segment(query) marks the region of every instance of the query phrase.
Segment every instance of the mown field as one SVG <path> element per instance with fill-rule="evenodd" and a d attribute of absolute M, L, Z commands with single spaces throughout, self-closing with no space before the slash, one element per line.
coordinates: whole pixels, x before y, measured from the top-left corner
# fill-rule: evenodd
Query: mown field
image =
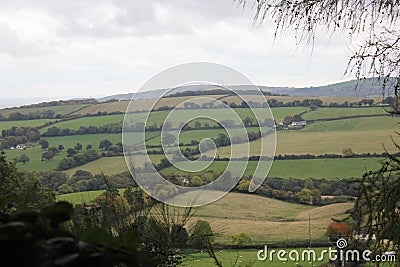
<path fill-rule="evenodd" d="M 0 121 L 0 133 L 2 129 L 3 130 L 9 129 L 13 127 L 36 127 L 44 125 L 44 124 L 55 120 L 51 119 L 39 119 L 37 120 L 29 120 L 11 121 Z"/>
<path fill-rule="evenodd" d="M 226 244 L 231 243 L 231 235 L 243 232 L 248 234 L 251 238 L 253 244 L 266 244 L 266 242 L 282 241 L 287 239 L 292 240 L 304 240 L 308 238 L 309 214 L 311 219 L 311 231 L 313 240 L 319 241 L 324 239 L 324 235 L 326 231 L 326 227 L 332 222 L 331 218 L 335 218 L 339 219 L 345 216 L 345 212 L 352 207 L 352 203 L 341 203 L 318 207 L 281 201 L 252 194 L 234 193 L 231 192 L 215 202 L 204 206 L 193 209 L 193 215 L 189 221 L 188 225 L 189 229 L 195 224 L 197 220 L 205 220 L 209 222 L 216 236 L 216 242 Z M 70 201 L 75 204 L 82 203 L 92 200 L 103 192 L 101 189 L 97 191 L 82 192 L 59 195 L 56 199 Z M 210 191 L 205 194 L 214 194 Z"/>
<path fill-rule="evenodd" d="M 261 267 L 268 266 L 272 267 L 291 266 L 309 266 L 310 262 L 308 260 L 307 256 L 305 256 L 305 261 L 301 261 L 302 250 L 308 250 L 308 248 L 292 248 L 288 247 L 284 249 L 288 253 L 292 250 L 297 250 L 300 256 L 300 261 L 296 262 L 289 261 L 287 262 L 280 262 L 277 258 L 275 253 L 272 262 L 268 259 L 265 261 L 261 261 L 257 260 L 257 251 L 264 248 L 264 246 L 260 245 L 259 248 L 251 249 L 227 250 L 217 250 L 215 253 L 217 257 L 221 262 L 225 266 L 236 266 L 234 265 L 236 262 L 237 266 L 248 266 Z M 184 255 L 185 259 L 181 266 L 206 267 L 211 267 L 215 266 L 213 259 L 211 259 L 205 251 L 191 252 Z M 318 258 L 321 254 L 323 250 L 328 248 L 313 248 Z M 323 261 L 319 261 L 314 264 L 322 264 L 328 262 L 328 258 L 325 253 L 325 258 Z M 274 248 L 269 248 L 269 252 Z"/>
<path fill-rule="evenodd" d="M 66 171 L 67 174 L 71 176 L 78 170 L 85 170 L 90 172 L 93 174 L 100 174 L 102 173 L 106 175 L 117 174 L 128 170 L 126 162 L 124 156 L 119 156 L 117 157 L 109 157 L 101 158 L 95 161 L 87 163 L 84 165 L 73 168 Z M 154 164 L 158 164 L 164 156 L 155 154 L 157 155 L 149 155 L 150 159 Z M 138 161 L 135 166 L 141 167 L 144 161 L 138 157 Z"/>
<path fill-rule="evenodd" d="M 381 107 L 369 107 L 367 108 L 319 108 L 313 111 L 310 111 L 306 113 L 302 116 L 305 120 L 312 120 L 319 119 L 336 118 L 350 116 L 361 116 L 381 114 L 387 114 L 388 112 L 387 108 Z"/>
<path fill-rule="evenodd" d="M 77 104 L 73 105 L 62 105 L 58 106 L 42 107 L 22 108 L 16 108 L 0 109 L 0 114 L 6 117 L 11 113 L 16 112 L 18 112 L 22 114 L 27 114 L 31 113 L 47 111 L 47 110 L 51 110 L 55 112 L 55 114 L 59 114 L 63 115 L 68 114 L 86 107 L 91 106 L 88 104 Z"/>
<path fill-rule="evenodd" d="M 352 207 L 353 203 L 346 203 L 334 204 L 320 207 L 291 203 L 255 195 L 251 194 L 235 193 L 230 192 L 222 198 L 210 204 L 194 209 L 194 215 L 188 224 L 193 224 L 199 219 L 208 221 L 216 235 L 216 242 L 223 243 L 231 243 L 231 235 L 243 232 L 248 234 L 251 238 L 253 244 L 264 244 L 267 242 L 284 240 L 288 238 L 292 240 L 304 240 L 308 238 L 308 216 L 310 214 L 312 239 L 317 240 L 324 239 L 324 235 L 326 231 L 326 227 L 332 222 L 331 218 L 344 218 L 345 212 Z M 205 193 L 208 194 L 213 194 L 212 190 Z"/>
<path fill-rule="evenodd" d="M 311 178 L 324 178 L 328 180 L 347 178 L 360 178 L 367 170 L 378 169 L 383 158 L 333 158 L 331 159 L 311 159 L 289 160 L 275 160 L 267 177 L 294 178 L 304 179 Z M 228 162 L 224 161 L 214 161 L 208 169 L 211 169 L 219 172 L 223 172 L 226 169 Z M 162 170 L 162 174 L 172 174 L 187 175 L 187 172 L 179 170 L 172 166 Z M 258 162 L 254 161 L 250 161 L 244 174 L 245 175 L 249 175 L 253 174 Z M 231 170 L 233 174 L 238 174 L 243 163 L 233 161 Z M 195 165 L 197 163 L 191 163 Z"/>
<path fill-rule="evenodd" d="M 66 201 L 74 205 L 79 204 L 88 203 L 92 201 L 98 196 L 104 192 L 106 191 L 104 190 L 96 190 L 96 191 L 76 192 L 74 193 L 64 194 L 56 196 L 57 201 Z M 125 189 L 118 189 L 119 193 L 122 195 Z"/>
<path fill-rule="evenodd" d="M 383 158 L 336 158 L 332 159 L 311 159 L 289 160 L 275 160 L 267 177 L 294 178 L 304 179 L 311 178 L 324 178 L 329 180 L 345 178 L 360 177 L 364 174 L 366 170 L 378 169 Z M 75 171 L 80 169 L 89 171 L 94 174 L 116 174 L 127 170 L 126 163 L 124 157 L 110 157 L 108 158 L 103 158 L 69 170 L 65 172 L 71 176 Z M 214 161 L 208 169 L 212 169 L 220 172 L 224 171 L 227 165 L 227 161 Z M 170 174 L 187 175 L 187 173 L 172 167 L 161 170 L 163 174 Z M 253 173 L 257 163 L 256 161 L 250 161 L 244 175 L 249 175 Z M 151 155 L 150 157 L 153 163 L 157 164 L 162 157 L 161 155 Z M 239 171 L 241 165 L 232 161 L 232 169 L 234 174 Z"/>
<path fill-rule="evenodd" d="M 71 120 L 63 121 L 41 129 L 41 133 L 46 132 L 49 127 L 54 127 L 54 126 L 62 129 L 64 128 L 68 128 L 72 130 L 77 130 L 81 126 L 97 126 L 97 127 L 105 125 L 111 123 L 122 123 L 124 118 L 124 114 L 116 114 L 118 115 L 97 116 L 91 117 L 87 117 Z"/>

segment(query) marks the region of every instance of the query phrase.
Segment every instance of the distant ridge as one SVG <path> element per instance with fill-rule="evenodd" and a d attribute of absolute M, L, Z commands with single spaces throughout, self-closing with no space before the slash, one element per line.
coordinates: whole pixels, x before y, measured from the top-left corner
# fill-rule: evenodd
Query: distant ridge
<path fill-rule="evenodd" d="M 322 96 L 329 97 L 378 97 L 382 96 L 381 89 L 382 91 L 382 80 L 374 79 L 371 78 L 359 81 L 355 80 L 346 81 L 328 85 L 313 87 L 281 87 L 257 86 L 263 91 L 279 95 L 299 96 L 322 97 Z M 174 88 L 173 93 L 189 91 L 204 90 L 208 90 L 221 88 L 213 85 L 190 85 Z M 159 89 L 137 93 L 136 98 L 139 99 L 143 99 L 156 98 L 164 95 L 168 89 Z M 100 102 L 104 102 L 111 99 L 124 100 L 131 100 L 135 93 L 129 93 L 127 94 L 118 94 L 96 99 Z M 236 85 L 232 86 L 226 85 L 233 90 L 254 90 L 254 87 L 250 85 Z M 390 84 L 388 86 L 390 89 Z"/>

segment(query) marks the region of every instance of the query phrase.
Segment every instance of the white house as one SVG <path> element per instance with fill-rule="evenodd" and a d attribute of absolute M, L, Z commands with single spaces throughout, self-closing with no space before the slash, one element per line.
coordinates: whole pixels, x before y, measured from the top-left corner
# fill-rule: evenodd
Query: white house
<path fill-rule="evenodd" d="M 293 121 L 290 126 L 292 127 L 297 126 L 306 126 L 306 124 L 307 124 L 305 120 L 301 121 Z"/>
<path fill-rule="evenodd" d="M 19 149 L 26 149 L 26 144 L 19 144 L 14 148 Z"/>

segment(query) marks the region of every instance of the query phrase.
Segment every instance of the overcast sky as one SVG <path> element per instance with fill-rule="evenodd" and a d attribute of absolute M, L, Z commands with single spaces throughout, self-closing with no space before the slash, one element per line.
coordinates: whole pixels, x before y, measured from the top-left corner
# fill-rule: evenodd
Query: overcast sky
<path fill-rule="evenodd" d="M 254 83 L 269 86 L 312 86 L 328 84 L 350 79 L 343 75 L 350 52 L 348 47 L 349 43 L 346 37 L 337 36 L 318 39 L 311 54 L 311 48 L 304 45 L 297 48 L 292 33 L 288 32 L 288 38 L 279 38 L 274 42 L 274 27 L 268 23 L 258 27 L 252 23 L 254 11 L 248 8 L 244 11 L 230 0 L 139 0 L 90 1 L 86 0 L 5 1 L 0 0 L 0 86 L 1 98 L 34 97 L 56 98 L 63 97 L 95 97 L 121 93 L 134 92 L 149 78 L 168 67 L 183 63 L 197 61 L 208 61 L 227 65 L 247 75 Z"/>

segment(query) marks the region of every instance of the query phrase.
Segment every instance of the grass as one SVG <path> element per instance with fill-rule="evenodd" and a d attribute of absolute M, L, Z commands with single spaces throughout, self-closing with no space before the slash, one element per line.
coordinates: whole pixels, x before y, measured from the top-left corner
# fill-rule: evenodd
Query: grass
<path fill-rule="evenodd" d="M 116 133 L 118 134 L 103 134 L 81 135 L 64 136 L 54 137 L 45 137 L 41 138 L 44 139 L 48 141 L 50 146 L 58 146 L 59 144 L 63 144 L 65 149 L 69 148 L 70 147 L 74 147 L 77 142 L 78 144 L 78 142 L 82 144 L 84 149 L 89 144 L 93 145 L 93 149 L 100 151 L 99 146 L 100 141 L 104 139 L 106 139 L 110 140 L 113 144 L 121 142 L 121 134 Z"/>
<path fill-rule="evenodd" d="M 400 137 L 396 134 L 391 126 L 387 126 L 377 130 L 362 130 L 352 131 L 348 130 L 332 131 L 277 131 L 276 151 L 275 154 L 310 154 L 317 155 L 329 153 L 340 154 L 344 148 L 351 148 L 354 153 L 371 153 L 376 152 L 380 153 L 385 152 L 385 148 L 390 152 L 398 152 L 391 139 L 391 135 L 397 143 L 400 141 Z M 262 142 L 268 146 L 265 151 L 271 151 L 266 155 L 270 155 L 273 150 L 273 136 L 267 136 L 261 139 L 250 142 L 251 156 L 255 156 L 260 155 L 260 149 Z M 235 144 L 236 153 L 233 157 L 240 157 L 247 156 L 246 149 L 249 144 Z M 219 147 L 217 154 L 221 157 L 230 157 L 231 153 L 231 147 Z"/>
<path fill-rule="evenodd" d="M 124 116 L 123 114 L 116 114 L 118 115 L 97 116 L 91 117 L 87 117 L 71 120 L 60 122 L 44 128 L 40 130 L 42 133 L 47 131 L 48 128 L 53 127 L 64 128 L 68 128 L 72 130 L 77 130 L 81 126 L 97 126 L 97 127 L 105 125 L 109 123 L 122 123 Z"/>
<path fill-rule="evenodd" d="M 0 121 L 0 133 L 1 131 L 2 130 L 9 129 L 13 127 L 36 127 L 44 125 L 45 123 L 53 121 L 54 120 L 46 119 L 39 119 L 37 120 L 30 120 L 12 121 Z"/>
<path fill-rule="evenodd" d="M 1 109 L 0 112 L 3 116 L 7 116 L 11 113 L 14 112 L 18 112 L 24 114 L 39 112 L 50 110 L 54 111 L 57 114 L 65 115 L 78 110 L 82 108 L 90 106 L 87 104 L 76 104 L 74 105 L 64 105 L 56 106 L 42 107 L 22 108 L 13 108 Z"/>
<path fill-rule="evenodd" d="M 290 261 L 286 262 L 282 262 L 277 259 L 277 254 L 275 253 L 272 261 L 269 260 L 269 258 L 265 261 L 259 261 L 257 258 L 257 251 L 264 248 L 261 246 L 256 249 L 221 250 L 215 251 L 217 258 L 221 261 L 223 266 L 251 266 L 258 267 L 267 266 L 271 267 L 292 266 L 307 266 L 311 263 L 307 260 L 307 256 L 305 256 L 306 261 L 301 261 L 301 252 L 309 248 L 285 248 L 284 250 L 288 253 L 292 250 L 298 251 L 300 259 L 300 261 L 296 262 Z M 182 266 L 205 267 L 212 267 L 216 266 L 214 262 L 205 251 L 199 251 L 195 252 L 190 252 L 186 254 L 184 252 L 185 259 L 182 264 Z M 316 258 L 320 257 L 322 250 L 326 249 L 328 248 L 313 248 L 316 254 Z M 321 264 L 326 263 L 329 259 L 326 253 L 323 261 L 319 261 L 315 264 Z M 268 254 L 272 249 L 274 248 L 268 248 Z M 237 265 L 232 265 L 237 261 Z M 278 251 L 281 249 L 276 249 L 274 250 Z M 288 258 L 288 254 L 284 257 Z"/>
<path fill-rule="evenodd" d="M 396 130 L 400 130 L 400 127 L 398 123 L 398 118 L 392 117 L 370 117 L 366 118 L 358 118 L 346 119 L 330 121 L 316 122 L 308 125 L 301 131 L 312 132 L 338 131 L 349 131 L 372 130 L 378 130 L 385 129 L 393 131 Z"/>
<path fill-rule="evenodd" d="M 128 170 L 125 159 L 121 156 L 117 157 L 108 157 L 102 158 L 68 170 L 66 172 L 70 177 L 78 170 L 85 170 L 90 172 L 93 174 L 98 174 L 103 173 L 107 175 L 120 173 Z M 164 155 L 150 155 L 150 159 L 153 163 L 158 164 L 163 156 Z M 139 157 L 134 158 L 139 160 L 137 161 L 135 166 L 141 166 L 144 161 Z"/>
<path fill-rule="evenodd" d="M 42 161 L 41 158 L 42 155 L 45 151 L 40 148 L 40 145 L 36 144 L 29 144 L 26 150 L 15 149 L 13 150 L 5 150 L 6 156 L 10 159 L 25 154 L 30 158 L 30 162 L 24 164 L 20 163 L 17 164 L 18 168 L 23 171 L 47 171 L 54 170 L 61 159 L 67 156 L 66 150 L 71 147 L 74 147 L 77 142 L 81 143 L 83 146 L 83 152 L 87 144 L 92 144 L 93 148 L 100 152 L 102 151 L 98 148 L 100 140 L 105 139 L 109 139 L 111 142 L 116 143 L 121 142 L 121 134 L 96 134 L 94 135 L 80 135 L 70 136 L 52 137 L 42 138 L 49 142 L 49 146 L 53 146 L 57 147 L 60 143 L 64 145 L 64 151 L 62 151 L 51 160 L 49 161 Z"/>
<path fill-rule="evenodd" d="M 368 170 L 378 169 L 383 158 L 336 158 L 334 159 L 312 159 L 290 160 L 277 160 L 273 162 L 270 172 L 267 177 L 294 178 L 304 179 L 309 178 L 324 178 L 330 180 L 345 178 L 360 177 Z M 214 161 L 208 169 L 216 170 L 220 172 L 224 171 L 227 165 L 227 161 Z M 186 172 L 179 170 L 174 167 L 169 167 L 162 170 L 162 174 L 170 174 L 187 175 Z M 257 161 L 250 161 L 245 172 L 245 175 L 249 175 L 253 173 L 257 165 Z M 232 164 L 232 173 L 234 174 L 238 173 L 241 168 L 241 163 L 233 161 Z"/>
<path fill-rule="evenodd" d="M 230 244 L 231 240 L 230 236 L 241 232 L 246 233 L 250 236 L 254 244 L 264 244 L 271 241 L 282 241 L 288 238 L 292 240 L 306 240 L 308 237 L 308 214 L 310 214 L 311 222 L 311 231 L 313 239 L 319 239 L 323 238 L 327 226 L 332 222 L 331 218 L 343 219 L 345 211 L 352 207 L 353 203 L 345 203 L 335 204 L 319 207 L 304 205 L 277 200 L 251 194 L 235 193 L 230 192 L 216 202 L 193 209 L 194 215 L 191 220 L 189 226 L 194 224 L 197 220 L 205 220 L 209 222 L 216 236 L 216 242 Z M 206 194 L 213 194 L 209 190 Z"/>
<path fill-rule="evenodd" d="M 59 154 L 55 156 L 52 160 L 48 161 L 42 161 L 41 157 L 44 152 L 39 145 L 33 145 L 35 146 L 30 146 L 25 150 L 16 149 L 12 150 L 5 150 L 7 158 L 11 159 L 19 156 L 25 154 L 30 158 L 30 162 L 23 164 L 18 162 L 17 166 L 20 171 L 26 171 L 30 172 L 35 171 L 45 171 L 54 170 L 61 159 L 66 156 L 65 152 Z"/>
<path fill-rule="evenodd" d="M 303 115 L 302 117 L 306 120 L 324 119 L 329 118 L 335 118 L 347 116 L 369 115 L 382 114 L 387 114 L 387 111 L 382 107 L 370 107 L 366 108 L 319 108 L 313 111 L 310 111 Z"/>
<path fill-rule="evenodd" d="M 97 190 L 95 191 L 75 192 L 74 193 L 64 194 L 56 196 L 57 201 L 66 201 L 74 205 L 79 204 L 88 203 L 92 201 L 98 196 L 104 192 L 106 191 L 104 190 Z M 120 194 L 124 194 L 123 193 L 125 189 L 118 189 Z"/>
<path fill-rule="evenodd" d="M 179 143 L 189 144 L 192 140 L 200 141 L 206 138 L 217 138 L 219 134 L 224 133 L 225 135 L 229 135 L 225 129 L 207 129 L 205 130 L 198 130 L 184 131 L 179 134 Z M 150 140 L 145 143 L 148 145 L 161 145 L 161 137 L 160 132 L 148 132 L 154 135 L 157 133 L 158 137 Z M 242 131 L 239 129 L 232 128 L 231 132 L 234 136 L 239 135 Z M 249 127 L 251 128 L 246 128 L 247 132 L 256 132 L 261 128 L 255 127 Z M 261 131 L 263 132 L 267 131 L 267 128 L 263 127 L 262 126 Z M 151 137 L 147 135 L 148 133 L 146 133 L 146 138 L 147 138 Z"/>
<path fill-rule="evenodd" d="M 130 102 L 131 101 L 122 101 L 118 102 L 103 103 L 90 106 L 79 111 L 75 114 L 82 114 L 80 115 L 91 114 L 95 114 L 99 112 L 105 112 L 103 111 L 112 112 L 125 112 Z M 190 96 L 184 96 L 186 97 L 162 98 L 160 99 L 154 107 L 157 108 L 164 106 L 175 107 L 180 103 L 184 101 L 194 98 Z M 154 101 L 153 99 L 142 99 L 133 101 L 130 107 L 130 111 L 137 111 L 148 110 L 152 105 Z M 218 98 L 223 95 L 211 95 L 205 97 L 214 98 Z"/>
<path fill-rule="evenodd" d="M 188 224 L 189 229 L 194 226 L 197 220 L 205 220 L 209 222 L 216 236 L 216 242 L 228 244 L 231 243 L 231 235 L 242 232 L 246 233 L 252 238 L 252 244 L 267 244 L 272 241 L 282 241 L 290 237 L 290 240 L 305 240 L 308 236 L 308 215 L 310 215 L 312 236 L 314 240 L 321 240 L 332 218 L 343 218 L 345 212 L 352 207 L 352 203 L 341 203 L 318 207 L 287 202 L 250 194 L 236 193 L 229 193 L 214 203 L 193 209 L 193 215 Z M 65 194 L 57 196 L 57 200 L 64 200 L 76 204 L 90 202 L 105 190 L 97 190 L 99 191 L 80 192 Z M 119 189 L 121 195 L 124 189 Z M 206 194 L 213 194 L 209 190 Z"/>

